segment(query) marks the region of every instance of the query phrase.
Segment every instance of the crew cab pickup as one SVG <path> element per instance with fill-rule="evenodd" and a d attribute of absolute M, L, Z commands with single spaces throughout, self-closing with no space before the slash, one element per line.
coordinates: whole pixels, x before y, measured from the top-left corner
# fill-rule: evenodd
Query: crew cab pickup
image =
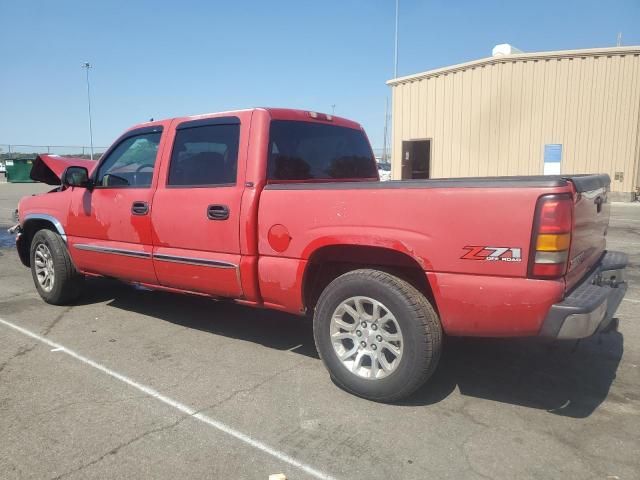
<path fill-rule="evenodd" d="M 315 342 L 321 358 L 338 385 L 355 394 L 377 401 L 394 401 L 409 395 L 427 380 L 438 364 L 443 336 L 542 336 L 560 339 L 578 339 L 618 326 L 614 314 L 626 290 L 623 273 L 628 261 L 624 254 L 605 250 L 610 206 L 607 199 L 610 181 L 607 175 L 542 176 L 444 179 L 380 182 L 375 160 L 362 126 L 346 119 L 309 111 L 258 108 L 143 123 L 125 132 L 96 163 L 41 154 L 33 165 L 32 178 L 57 186 L 50 192 L 20 200 L 17 248 L 22 263 L 31 268 L 36 289 L 47 303 L 61 304 L 75 301 L 85 276 L 108 276 L 154 289 L 232 299 L 241 304 L 313 316 Z"/>

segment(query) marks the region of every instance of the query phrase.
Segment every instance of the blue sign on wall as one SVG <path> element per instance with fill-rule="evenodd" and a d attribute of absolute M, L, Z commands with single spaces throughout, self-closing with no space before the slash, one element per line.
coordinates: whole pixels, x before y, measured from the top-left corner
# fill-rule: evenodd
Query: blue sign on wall
<path fill-rule="evenodd" d="M 546 144 L 544 148 L 544 163 L 560 163 L 562 158 L 562 144 Z"/>
<path fill-rule="evenodd" d="M 562 150 L 562 144 L 546 144 L 544 147 L 544 166 L 543 173 L 546 175 L 559 175 L 561 172 Z"/>

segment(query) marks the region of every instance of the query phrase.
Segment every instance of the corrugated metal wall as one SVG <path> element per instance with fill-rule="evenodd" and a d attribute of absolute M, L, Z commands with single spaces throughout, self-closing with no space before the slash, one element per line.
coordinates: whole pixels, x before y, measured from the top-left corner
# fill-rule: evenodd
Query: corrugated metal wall
<path fill-rule="evenodd" d="M 562 173 L 610 173 L 613 191 L 633 192 L 640 183 L 639 159 L 640 95 L 640 57 L 637 50 L 617 54 L 578 50 L 562 56 L 560 51 L 543 58 L 533 54 L 497 59 L 488 59 L 392 81 L 393 101 L 393 178 L 401 179 L 402 140 L 431 139 L 431 177 L 514 175 L 543 174 L 544 144 L 562 144 Z M 624 172 L 624 180 L 614 180 L 615 172 Z"/>

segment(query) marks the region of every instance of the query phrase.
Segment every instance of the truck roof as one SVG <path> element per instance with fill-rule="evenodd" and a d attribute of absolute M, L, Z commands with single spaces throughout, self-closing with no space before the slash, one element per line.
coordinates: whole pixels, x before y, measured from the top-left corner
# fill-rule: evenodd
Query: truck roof
<path fill-rule="evenodd" d="M 225 116 L 232 116 L 237 113 L 251 111 L 260 110 L 267 111 L 274 120 L 315 121 L 327 121 L 335 125 L 362 130 L 362 126 L 358 123 L 345 118 L 310 110 L 268 107 L 255 107 L 253 108 L 232 110 L 168 118 L 140 123 L 130 127 L 127 131 L 149 126 L 165 124 L 173 120 L 185 121 Z M 318 114 L 319 118 L 314 119 L 311 114 Z"/>

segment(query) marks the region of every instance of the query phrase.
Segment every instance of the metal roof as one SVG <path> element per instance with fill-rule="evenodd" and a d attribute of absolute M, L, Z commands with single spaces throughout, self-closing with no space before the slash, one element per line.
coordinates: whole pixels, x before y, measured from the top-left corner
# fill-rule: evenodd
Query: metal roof
<path fill-rule="evenodd" d="M 526 53 L 492 57 L 488 57 L 476 60 L 430 70 L 389 80 L 386 84 L 392 86 L 436 76 L 457 72 L 493 64 L 520 61 L 533 61 L 594 56 L 630 55 L 628 54 L 640 55 L 640 46 L 626 46 L 624 47 L 596 48 L 588 49 L 552 51 Z"/>

